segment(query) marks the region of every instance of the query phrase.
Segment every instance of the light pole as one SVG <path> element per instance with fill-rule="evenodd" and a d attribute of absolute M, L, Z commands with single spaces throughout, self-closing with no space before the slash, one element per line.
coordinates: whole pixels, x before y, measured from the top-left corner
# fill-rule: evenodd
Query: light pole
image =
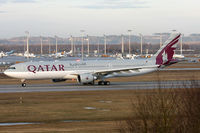
<path fill-rule="evenodd" d="M 76 47 L 74 41 L 75 43 L 76 38 L 73 37 L 73 54 L 75 57 L 76 51 Z"/>
<path fill-rule="evenodd" d="M 132 31 L 133 30 L 128 30 L 129 36 L 129 57 L 131 53 L 131 52 L 130 39 L 130 35 Z"/>
<path fill-rule="evenodd" d="M 160 49 L 162 46 L 162 34 L 160 34 Z"/>
<path fill-rule="evenodd" d="M 173 28 L 172 33 L 177 33 L 177 31 L 178 30 L 174 29 Z M 175 52 L 177 51 L 174 51 L 174 54 L 177 54 Z"/>
<path fill-rule="evenodd" d="M 57 45 L 57 36 L 55 34 L 56 44 L 56 55 L 57 53 L 58 48 Z"/>
<path fill-rule="evenodd" d="M 49 48 L 49 56 L 51 53 L 51 47 L 50 42 L 50 38 L 48 38 Z"/>
<path fill-rule="evenodd" d="M 27 36 L 27 52 L 26 50 L 27 54 L 27 58 L 29 58 L 29 41 L 30 33 L 27 31 L 25 31 L 25 33 Z"/>
<path fill-rule="evenodd" d="M 106 35 L 104 35 L 104 54 L 106 55 L 107 52 L 106 51 L 107 40 L 106 39 Z"/>
<path fill-rule="evenodd" d="M 24 36 L 24 54 L 26 51 L 26 36 Z"/>
<path fill-rule="evenodd" d="M 89 36 L 87 34 L 87 39 L 86 37 L 87 42 L 88 54 L 89 57 L 90 47 Z"/>
<path fill-rule="evenodd" d="M 98 38 L 98 45 L 97 43 L 98 47 L 97 49 L 98 55 L 99 58 L 99 52 L 100 54 L 99 49 L 100 42 L 99 37 Z"/>
<path fill-rule="evenodd" d="M 140 37 L 141 41 L 140 39 L 141 43 L 141 54 L 142 56 L 143 46 L 143 35 L 140 33 L 139 32 Z"/>
<path fill-rule="evenodd" d="M 180 45 L 180 53 L 182 56 L 182 51 L 183 39 L 184 34 L 181 34 Z"/>
<path fill-rule="evenodd" d="M 124 53 L 124 37 L 122 33 L 121 38 L 122 39 L 121 42 L 122 43 L 121 46 L 122 44 L 121 48 L 122 56 Z"/>
<path fill-rule="evenodd" d="M 74 45 L 73 40 L 73 36 L 71 35 L 69 40 L 71 41 L 71 47 L 72 55 L 74 55 Z"/>
<path fill-rule="evenodd" d="M 43 53 L 43 45 L 42 36 L 40 36 L 41 49 L 41 56 Z"/>
<path fill-rule="evenodd" d="M 82 55 L 82 59 L 83 61 L 84 51 L 83 43 L 84 39 L 83 35 L 85 31 L 86 30 L 80 30 L 80 31 L 82 34 L 82 46 L 81 51 Z"/>

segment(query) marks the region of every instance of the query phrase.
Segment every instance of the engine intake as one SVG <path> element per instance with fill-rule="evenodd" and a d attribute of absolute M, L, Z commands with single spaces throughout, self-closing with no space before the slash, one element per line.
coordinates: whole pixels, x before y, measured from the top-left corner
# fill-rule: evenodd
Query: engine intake
<path fill-rule="evenodd" d="M 78 75 L 78 78 L 77 79 L 79 83 L 85 84 L 93 82 L 95 79 L 95 78 L 92 74 L 88 73 L 84 74 L 82 74 Z"/>

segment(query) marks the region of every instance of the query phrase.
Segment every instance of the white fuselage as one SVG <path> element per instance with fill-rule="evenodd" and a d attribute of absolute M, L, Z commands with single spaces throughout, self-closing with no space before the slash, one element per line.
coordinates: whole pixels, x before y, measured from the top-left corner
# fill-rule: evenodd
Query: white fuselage
<path fill-rule="evenodd" d="M 25 79 L 77 79 L 77 75 L 83 74 L 86 73 L 94 74 L 94 76 L 99 72 L 104 72 L 104 70 L 106 74 L 102 76 L 105 78 L 119 77 L 128 76 L 132 76 L 139 75 L 155 71 L 158 69 L 158 65 L 155 65 L 155 61 L 151 59 L 137 59 L 133 60 L 99 60 L 77 61 L 55 61 L 33 62 L 29 62 L 17 64 L 12 66 L 4 72 L 7 75 L 14 78 Z M 131 68 L 136 68 L 136 67 L 140 69 L 134 70 L 129 69 Z M 127 71 L 125 70 L 121 71 L 117 71 L 117 70 L 126 69 L 127 67 Z"/>

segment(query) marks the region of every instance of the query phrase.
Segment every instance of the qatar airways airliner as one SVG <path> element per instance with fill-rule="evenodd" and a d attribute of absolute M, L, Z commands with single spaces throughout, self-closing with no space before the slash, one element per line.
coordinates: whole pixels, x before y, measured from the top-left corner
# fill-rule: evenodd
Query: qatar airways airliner
<path fill-rule="evenodd" d="M 81 84 L 95 84 L 95 80 L 99 80 L 97 85 L 108 85 L 111 83 L 107 79 L 115 77 L 123 77 L 140 75 L 152 72 L 177 62 L 173 59 L 174 51 L 179 40 L 181 35 L 180 33 L 172 33 L 169 38 L 157 52 L 153 57 L 146 59 L 137 59 L 131 60 L 133 59 L 110 60 L 90 60 L 84 61 L 86 60 L 72 61 L 55 61 L 33 62 L 28 62 L 16 64 L 9 67 L 4 73 L 6 75 L 15 78 L 21 79 L 22 87 L 26 87 L 26 80 L 35 79 L 50 79 L 54 82 L 60 82 L 65 81 L 71 79 L 77 79 L 77 82 Z"/>

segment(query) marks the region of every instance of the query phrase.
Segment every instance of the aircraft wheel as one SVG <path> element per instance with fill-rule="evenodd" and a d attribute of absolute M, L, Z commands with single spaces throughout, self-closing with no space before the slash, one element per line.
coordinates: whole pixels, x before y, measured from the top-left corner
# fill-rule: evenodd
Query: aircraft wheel
<path fill-rule="evenodd" d="M 104 85 L 110 85 L 110 82 L 108 81 L 104 81 Z"/>
<path fill-rule="evenodd" d="M 83 85 L 94 85 L 96 83 L 92 82 L 88 82 L 90 83 L 83 83 Z"/>
<path fill-rule="evenodd" d="M 26 83 L 22 83 L 22 87 L 26 87 Z"/>
<path fill-rule="evenodd" d="M 98 85 L 110 85 L 110 82 L 108 81 L 100 81 L 99 80 Z"/>
<path fill-rule="evenodd" d="M 99 80 L 98 85 L 104 85 L 104 81 L 100 81 Z"/>
<path fill-rule="evenodd" d="M 105 81 L 106 83 L 106 85 L 110 85 L 110 81 Z"/>

